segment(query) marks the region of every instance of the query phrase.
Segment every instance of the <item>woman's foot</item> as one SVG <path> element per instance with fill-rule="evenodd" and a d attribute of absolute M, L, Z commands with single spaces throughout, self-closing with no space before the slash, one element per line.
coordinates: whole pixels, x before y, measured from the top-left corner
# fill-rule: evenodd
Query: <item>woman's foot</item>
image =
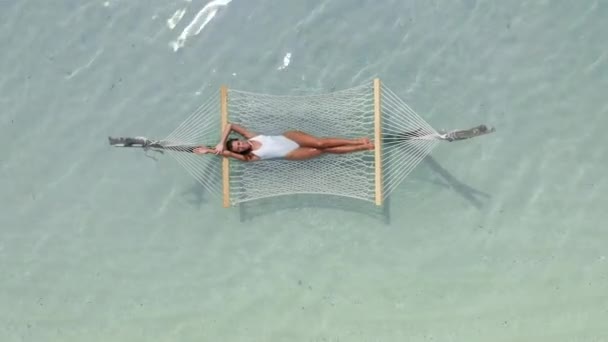
<path fill-rule="evenodd" d="M 364 138 L 355 139 L 356 143 L 356 144 L 361 145 L 366 145 L 370 143 L 370 139 L 366 137 L 362 137 Z"/>

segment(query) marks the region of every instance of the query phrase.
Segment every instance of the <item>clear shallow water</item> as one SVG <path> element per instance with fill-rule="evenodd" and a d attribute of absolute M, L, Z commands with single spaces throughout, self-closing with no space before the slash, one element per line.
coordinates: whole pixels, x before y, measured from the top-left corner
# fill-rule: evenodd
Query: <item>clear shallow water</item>
<path fill-rule="evenodd" d="M 606 249 L 608 139 L 603 132 L 608 121 L 606 40 L 608 5 L 602 1 L 421 2 L 330 1 L 326 2 L 231 1 L 208 6 L 192 28 L 207 24 L 175 51 L 174 43 L 207 3 L 201 1 L 147 2 L 107 1 L 43 4 L 31 1 L 0 4 L 0 40 L 6 48 L 0 58 L 0 143 L 7 148 L 0 162 L 1 215 L 0 264 L 0 335 L 4 341 L 58 340 L 393 341 L 476 341 L 495 340 L 600 341 L 608 339 L 607 318 L 608 255 Z M 410 175 L 382 210 L 347 201 L 300 198 L 261 202 L 241 208 L 221 209 L 221 203 L 206 194 L 174 161 L 166 157 L 155 163 L 140 153 L 112 150 L 106 144 L 107 135 L 165 136 L 222 83 L 239 89 L 275 93 L 317 93 L 352 86 L 377 75 L 436 128 L 469 127 L 483 122 L 497 126 L 496 134 L 462 143 L 442 145 Z M 187 10 L 173 30 L 166 23 L 179 9 Z"/>

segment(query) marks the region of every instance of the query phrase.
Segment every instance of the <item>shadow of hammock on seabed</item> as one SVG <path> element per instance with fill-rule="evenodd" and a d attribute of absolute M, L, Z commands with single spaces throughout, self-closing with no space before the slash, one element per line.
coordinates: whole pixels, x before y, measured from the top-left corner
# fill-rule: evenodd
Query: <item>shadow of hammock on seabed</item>
<path fill-rule="evenodd" d="M 386 200 L 384 205 L 379 207 L 369 202 L 346 197 L 330 195 L 304 194 L 295 194 L 283 196 L 256 200 L 239 204 L 238 208 L 241 222 L 249 221 L 259 217 L 278 213 L 282 211 L 314 208 L 325 210 L 338 210 L 360 214 L 364 214 L 390 225 L 390 198 Z"/>
<path fill-rule="evenodd" d="M 431 170 L 442 177 L 445 183 L 441 183 L 434 181 L 430 181 L 433 183 L 453 190 L 469 202 L 478 209 L 482 208 L 484 204 L 484 201 L 477 197 L 482 197 L 485 199 L 491 198 L 491 195 L 476 189 L 460 181 L 438 163 L 433 157 L 429 155 L 424 160 L 424 164 L 430 167 Z"/>
<path fill-rule="evenodd" d="M 365 201 L 340 196 L 309 194 L 293 194 L 284 196 L 267 198 L 239 204 L 238 209 L 241 222 L 249 221 L 259 217 L 275 214 L 282 211 L 313 208 L 329 210 L 338 210 L 360 214 L 364 214 L 390 226 L 391 220 L 390 210 L 391 206 L 391 196 L 386 199 L 383 206 L 379 207 Z M 483 207 L 485 200 L 489 199 L 491 196 L 468 185 L 459 180 L 429 155 L 423 161 L 418 167 L 428 166 L 433 173 L 439 176 L 443 182 L 421 178 L 420 180 L 432 183 L 454 191 L 478 209 Z M 205 188 L 195 181 L 182 195 L 187 196 L 190 203 L 199 207 L 204 204 L 216 200 Z M 212 164 L 208 164 L 206 172 L 214 172 Z"/>
<path fill-rule="evenodd" d="M 297 194 L 272 198 L 268 198 L 240 204 L 238 208 L 241 222 L 248 221 L 258 217 L 274 214 L 281 211 L 308 208 L 338 210 L 360 214 L 364 214 L 373 218 L 381 221 L 385 224 L 390 225 L 391 221 L 390 211 L 391 207 L 391 197 L 389 196 L 384 202 L 384 206 L 378 207 L 368 202 L 355 199 L 337 196 L 325 195 L 317 195 Z M 447 170 L 443 167 L 431 156 L 427 156 L 424 160 L 422 164 L 429 167 L 435 175 L 439 175 L 444 182 L 430 181 L 432 183 L 452 190 L 465 199 L 478 209 L 482 207 L 484 203 L 484 199 L 490 198 L 490 195 L 474 188 L 466 184 L 459 180 Z"/>
<path fill-rule="evenodd" d="M 193 205 L 199 208 L 204 204 L 214 201 L 217 203 L 219 203 L 216 196 L 208 191 L 200 182 L 194 181 L 190 187 L 181 193 L 181 196 L 188 197 L 186 200 Z M 219 167 L 219 162 L 216 166 L 212 163 L 206 163 L 200 174 L 211 175 L 217 175 L 216 179 L 210 181 L 210 183 L 215 182 L 215 184 L 221 184 L 222 180 L 220 174 L 221 169 Z"/>

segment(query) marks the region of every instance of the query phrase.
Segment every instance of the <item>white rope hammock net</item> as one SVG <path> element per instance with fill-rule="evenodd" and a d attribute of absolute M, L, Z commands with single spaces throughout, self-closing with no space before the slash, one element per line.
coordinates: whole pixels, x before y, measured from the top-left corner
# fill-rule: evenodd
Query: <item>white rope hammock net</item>
<path fill-rule="evenodd" d="M 349 197 L 377 203 L 388 197 L 407 176 L 433 149 L 444 136 L 438 133 L 393 92 L 378 81 L 327 94 L 304 96 L 281 96 L 255 93 L 231 89 L 227 90 L 227 119 L 257 133 L 276 136 L 288 130 L 300 130 L 319 137 L 341 137 L 348 138 L 369 137 L 376 145 L 380 144 L 380 149 L 346 154 L 325 154 L 317 158 L 302 161 L 272 160 L 249 162 L 229 161 L 229 181 L 222 178 L 222 158 L 214 155 L 198 155 L 171 150 L 167 150 L 188 172 L 210 192 L 227 196 L 231 205 L 264 198 L 295 194 L 323 194 Z M 219 139 L 222 125 L 220 113 L 221 99 L 217 96 L 209 99 L 168 136 L 163 140 L 174 144 L 215 146 Z M 374 85 L 380 96 L 375 98 Z M 375 109 L 379 98 L 379 113 Z M 222 186 L 224 180 L 230 189 Z M 380 123 L 378 133 L 374 128 Z"/>

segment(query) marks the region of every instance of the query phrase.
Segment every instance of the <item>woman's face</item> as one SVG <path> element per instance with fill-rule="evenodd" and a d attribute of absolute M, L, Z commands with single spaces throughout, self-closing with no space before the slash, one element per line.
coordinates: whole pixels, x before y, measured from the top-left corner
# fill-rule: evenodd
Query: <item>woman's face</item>
<path fill-rule="evenodd" d="M 231 149 L 233 152 L 240 153 L 245 151 L 251 148 L 251 147 L 248 141 L 240 140 L 236 140 L 231 142 Z"/>

